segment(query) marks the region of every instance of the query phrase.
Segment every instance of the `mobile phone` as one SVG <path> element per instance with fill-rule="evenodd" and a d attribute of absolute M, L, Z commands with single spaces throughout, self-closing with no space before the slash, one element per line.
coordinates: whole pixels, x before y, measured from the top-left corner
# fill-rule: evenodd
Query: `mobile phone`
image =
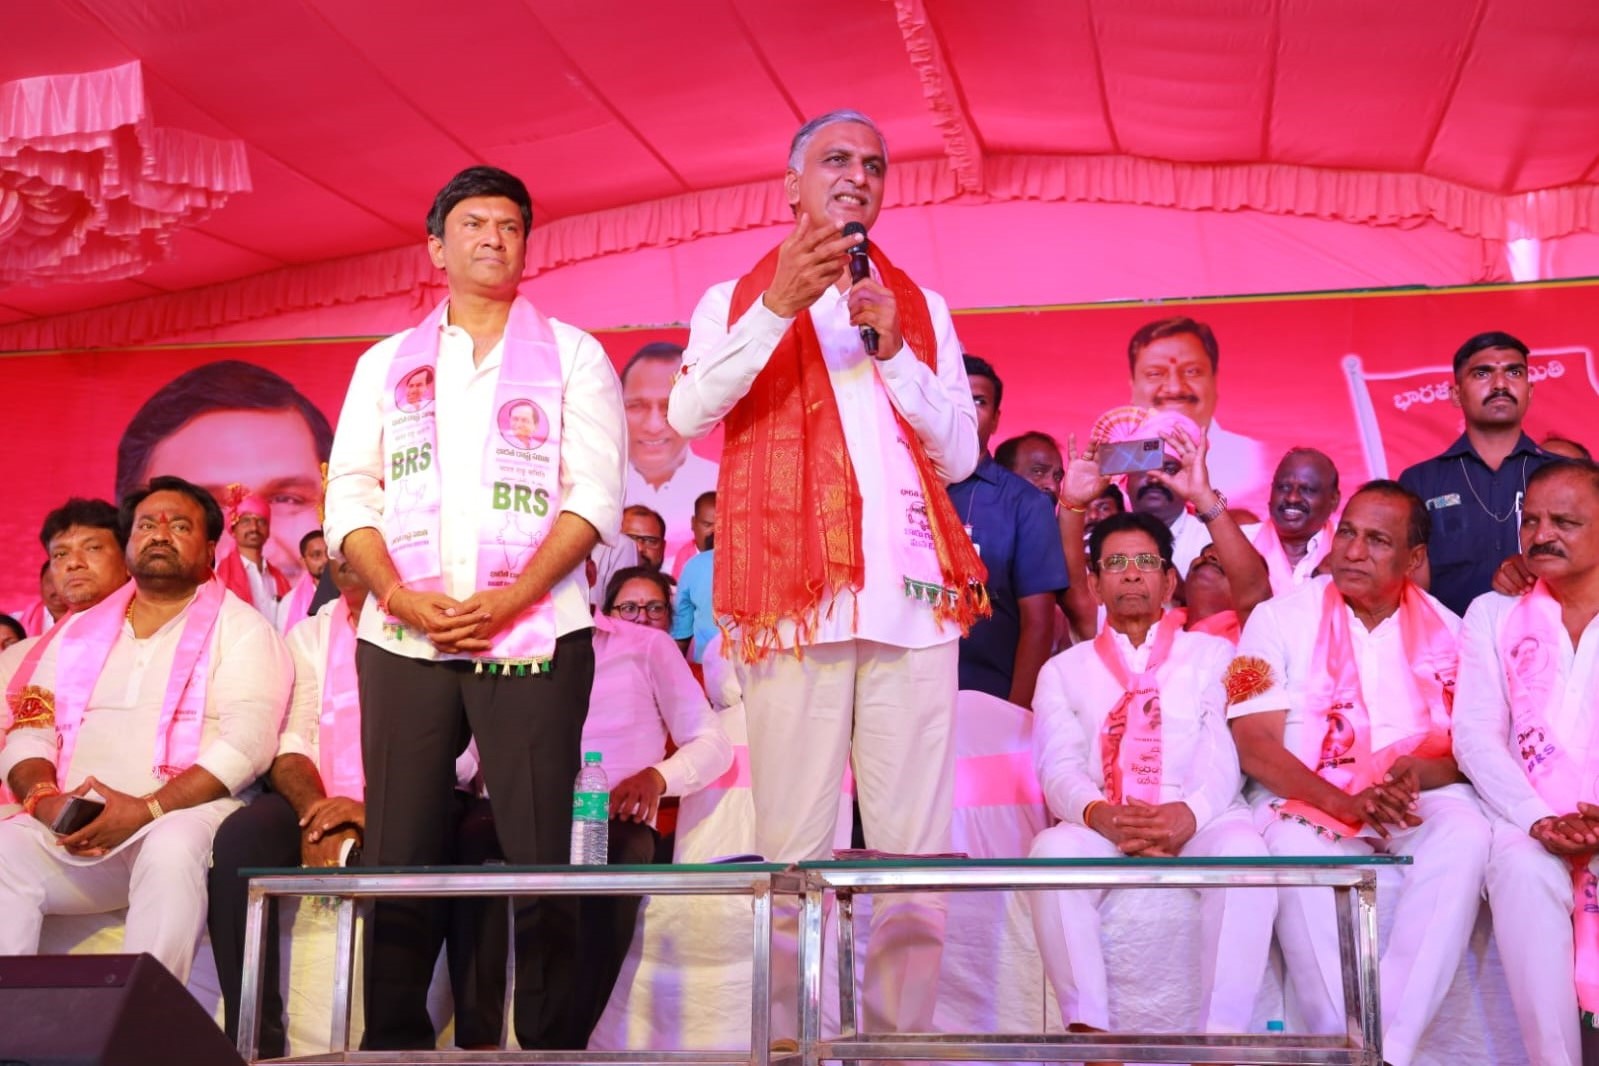
<path fill-rule="evenodd" d="M 75 796 L 70 798 L 51 824 L 50 828 L 56 834 L 65 836 L 76 832 L 91 823 L 105 808 L 104 802 L 83 796 Z"/>
<path fill-rule="evenodd" d="M 1111 476 L 1160 469 L 1164 461 L 1164 442 L 1159 438 L 1101 443 L 1097 450 L 1099 470 L 1102 475 Z"/>

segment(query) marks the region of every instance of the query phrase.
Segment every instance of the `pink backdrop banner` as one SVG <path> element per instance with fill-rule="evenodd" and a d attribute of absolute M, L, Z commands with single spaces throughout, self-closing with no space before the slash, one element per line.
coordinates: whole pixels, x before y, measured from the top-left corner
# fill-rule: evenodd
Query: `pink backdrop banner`
<path fill-rule="evenodd" d="M 1486 329 L 1503 329 L 1532 346 L 1534 390 L 1528 427 L 1536 438 L 1553 431 L 1599 446 L 1598 320 L 1592 314 L 1599 292 L 1594 282 L 1447 290 L 1409 291 L 967 312 L 955 317 L 963 345 L 994 363 L 1006 385 L 995 442 L 1030 429 L 1082 438 L 1100 412 L 1130 399 L 1126 341 L 1144 322 L 1185 314 L 1211 325 L 1220 346 L 1216 421 L 1230 433 L 1254 442 L 1271 462 L 1291 445 L 1314 446 L 1332 455 L 1348 488 L 1442 450 L 1461 430 L 1459 412 L 1449 399 L 1450 355 L 1466 337 Z M 134 414 L 154 392 L 183 373 L 220 360 L 238 360 L 269 368 L 293 384 L 330 422 L 335 421 L 353 364 L 370 339 L 191 347 L 138 348 L 0 358 L 0 380 L 12 459 L 7 504 L 0 516 L 0 608 L 14 612 L 33 600 L 42 552 L 36 538 L 43 515 L 70 495 L 113 496 L 119 443 Z M 204 451 L 207 480 L 278 481 L 274 536 L 282 553 L 316 522 L 316 501 L 294 487 L 318 477 L 304 444 L 279 436 L 287 427 L 263 422 L 226 427 Z M 649 340 L 685 340 L 685 329 L 669 328 L 596 332 L 618 365 Z M 719 450 L 712 440 L 695 449 L 713 460 Z"/>

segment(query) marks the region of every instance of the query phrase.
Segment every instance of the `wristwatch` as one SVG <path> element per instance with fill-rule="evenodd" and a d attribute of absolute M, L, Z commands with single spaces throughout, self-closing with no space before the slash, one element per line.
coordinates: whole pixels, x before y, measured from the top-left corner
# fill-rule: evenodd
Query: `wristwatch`
<path fill-rule="evenodd" d="M 1216 502 L 1203 512 L 1199 512 L 1195 515 L 1202 524 L 1208 525 L 1225 513 L 1229 504 L 1225 494 L 1215 489 Z"/>

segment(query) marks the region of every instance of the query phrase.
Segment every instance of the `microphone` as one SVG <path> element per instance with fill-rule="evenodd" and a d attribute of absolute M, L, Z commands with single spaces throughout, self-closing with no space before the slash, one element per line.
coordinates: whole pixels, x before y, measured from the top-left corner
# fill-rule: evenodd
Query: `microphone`
<path fill-rule="evenodd" d="M 851 247 L 848 252 L 850 276 L 852 284 L 870 277 L 870 270 L 868 250 L 869 241 L 866 237 L 866 228 L 860 221 L 851 221 L 845 225 L 842 232 L 844 236 L 860 235 L 861 239 L 859 243 Z M 860 336 L 868 354 L 875 357 L 879 349 L 879 338 L 876 330 L 868 325 L 861 325 L 859 329 Z"/>

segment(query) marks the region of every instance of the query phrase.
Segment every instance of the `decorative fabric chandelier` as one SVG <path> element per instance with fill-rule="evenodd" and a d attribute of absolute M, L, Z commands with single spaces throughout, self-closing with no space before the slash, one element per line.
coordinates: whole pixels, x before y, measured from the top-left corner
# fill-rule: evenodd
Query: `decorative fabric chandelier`
<path fill-rule="evenodd" d="M 196 224 L 225 203 L 230 194 L 251 189 L 244 143 L 154 126 L 148 111 L 139 61 L 99 71 L 33 77 L 0 84 L 0 284 L 99 281 L 130 277 L 169 255 L 171 238 L 183 227 Z"/>

